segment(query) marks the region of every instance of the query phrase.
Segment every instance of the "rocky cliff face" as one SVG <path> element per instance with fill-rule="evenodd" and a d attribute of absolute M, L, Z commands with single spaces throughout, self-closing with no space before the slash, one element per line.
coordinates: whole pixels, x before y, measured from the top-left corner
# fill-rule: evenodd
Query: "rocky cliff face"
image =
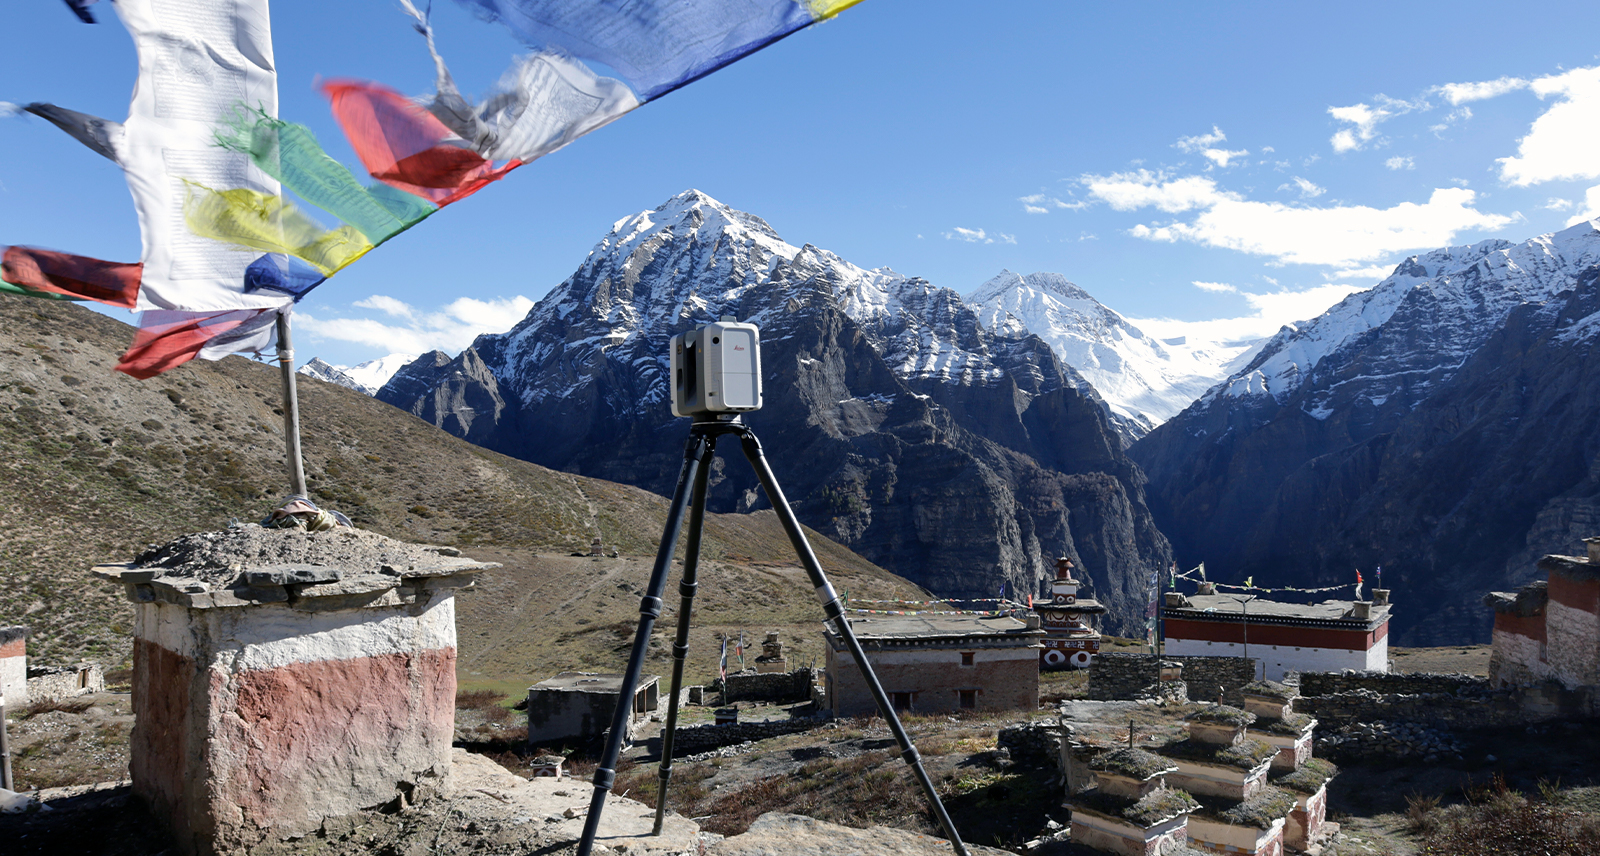
<path fill-rule="evenodd" d="M 482 337 L 456 360 L 429 354 L 398 373 L 378 397 L 482 445 L 535 462 L 670 493 L 679 470 L 688 423 L 669 414 L 666 346 L 671 335 L 726 314 L 761 325 L 765 407 L 746 419 L 757 431 L 787 495 L 803 522 L 944 596 L 994 597 L 1005 582 L 1009 593 L 1035 591 L 1061 552 L 1079 555 L 1099 596 L 1114 606 L 1113 627 L 1127 630 L 1142 606 L 1139 582 L 1171 555 L 1144 504 L 1142 475 L 1125 455 L 1093 390 L 1035 337 L 990 332 L 956 293 L 885 269 L 866 271 L 816 247 L 787 245 L 765 222 L 690 190 L 657 209 L 619 221 L 569 280 L 554 290 L 508 333 Z M 757 483 L 735 448 L 725 448 L 713 469 L 712 503 L 718 510 L 748 510 L 766 505 Z M 470 408 L 470 424 L 454 415 Z"/>
<path fill-rule="evenodd" d="M 1183 562 L 1206 561 L 1214 577 L 1255 577 L 1259 584 L 1352 583 L 1355 569 L 1384 568 L 1384 584 L 1395 589 L 1397 644 L 1440 644 L 1487 640 L 1490 617 L 1478 602 L 1484 590 L 1511 588 L 1535 575 L 1531 560 L 1548 552 L 1575 552 L 1578 538 L 1599 532 L 1596 420 L 1600 418 L 1600 383 L 1594 380 L 1600 236 L 1592 223 L 1516 245 L 1500 240 L 1412 257 L 1375 289 L 1351 297 L 1300 329 L 1285 329 L 1246 367 L 1130 450 L 1151 476 L 1153 508 Z"/>

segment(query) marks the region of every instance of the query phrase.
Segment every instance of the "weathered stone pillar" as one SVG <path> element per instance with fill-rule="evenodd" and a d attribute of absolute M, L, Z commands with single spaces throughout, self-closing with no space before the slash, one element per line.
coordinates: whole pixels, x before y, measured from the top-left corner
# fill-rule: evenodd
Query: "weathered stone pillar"
<path fill-rule="evenodd" d="M 453 594 L 490 565 L 448 556 L 456 551 L 444 548 L 429 559 L 401 565 L 234 565 L 225 573 L 162 577 L 163 569 L 104 564 L 94 574 L 125 585 L 136 606 L 133 706 L 137 717 L 130 762 L 134 791 L 167 823 L 185 854 L 206 856 L 265 839 L 314 831 L 327 818 L 419 797 L 448 775 L 454 722 L 456 642 Z"/>

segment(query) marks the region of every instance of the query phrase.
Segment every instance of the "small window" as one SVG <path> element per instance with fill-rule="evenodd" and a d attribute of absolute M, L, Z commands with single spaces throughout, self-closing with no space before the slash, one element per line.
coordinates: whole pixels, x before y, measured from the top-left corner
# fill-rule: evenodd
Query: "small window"
<path fill-rule="evenodd" d="M 975 709 L 976 705 L 977 690 L 958 690 L 959 700 L 959 708 L 968 710 Z"/>
<path fill-rule="evenodd" d="M 974 665 L 974 652 L 961 652 L 961 665 L 966 666 L 970 666 Z"/>
<path fill-rule="evenodd" d="M 890 693 L 892 705 L 896 712 L 906 712 L 912 710 L 912 698 L 913 694 L 909 692 L 895 692 Z"/>

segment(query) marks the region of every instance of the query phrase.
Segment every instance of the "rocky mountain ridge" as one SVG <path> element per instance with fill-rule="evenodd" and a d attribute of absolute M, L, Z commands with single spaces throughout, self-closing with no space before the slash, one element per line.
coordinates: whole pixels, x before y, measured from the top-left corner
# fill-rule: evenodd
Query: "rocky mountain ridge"
<path fill-rule="evenodd" d="M 1515 244 L 1498 239 L 1410 257 L 1373 290 L 1352 295 L 1315 320 L 1280 332 L 1241 370 L 1129 450 L 1151 476 L 1152 507 L 1184 563 L 1206 561 L 1214 576 L 1288 585 L 1353 583 L 1355 570 L 1384 567 L 1384 583 L 1396 589 L 1397 644 L 1439 644 L 1486 639 L 1489 617 L 1477 599 L 1488 589 L 1512 587 L 1534 574 L 1532 560 L 1547 552 L 1573 552 L 1580 537 L 1600 533 L 1594 425 L 1600 413 L 1591 357 L 1599 326 L 1600 233 L 1593 222 Z"/>
<path fill-rule="evenodd" d="M 378 397 L 476 443 L 537 463 L 670 493 L 680 466 L 687 424 L 670 416 L 667 397 L 667 344 L 671 334 L 729 314 L 762 327 L 766 406 L 747 420 L 758 432 L 800 518 L 878 563 L 946 596 L 993 597 L 1004 583 L 1010 592 L 1034 591 L 1063 551 L 1080 555 L 1099 594 L 1118 607 L 1117 626 L 1130 625 L 1147 571 L 1168 561 L 1167 547 L 1144 506 L 1142 476 L 1127 458 L 1094 389 L 1036 337 L 991 331 L 957 293 L 885 268 L 866 270 L 816 246 L 788 244 L 762 219 L 690 190 L 659 207 L 618 221 L 573 274 L 506 334 L 484 335 L 457 358 L 428 354 L 396 374 Z M 712 504 L 722 510 L 752 510 L 765 502 L 745 464 L 717 461 Z"/>

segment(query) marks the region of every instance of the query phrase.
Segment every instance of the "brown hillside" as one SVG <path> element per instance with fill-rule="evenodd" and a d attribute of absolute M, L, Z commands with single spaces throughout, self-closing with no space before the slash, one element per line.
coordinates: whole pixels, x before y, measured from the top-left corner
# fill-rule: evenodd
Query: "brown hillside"
<path fill-rule="evenodd" d="M 94 563 L 127 560 L 147 544 L 263 517 L 287 492 L 277 366 L 232 357 L 216 363 L 197 361 L 142 383 L 111 370 L 133 334 L 129 326 L 74 305 L 19 298 L 0 299 L 0 589 L 0 623 L 30 626 L 29 654 L 35 662 L 59 663 L 85 657 L 116 665 L 127 658 L 131 609 L 111 587 L 90 580 L 85 570 Z M 615 669 L 625 661 L 627 640 L 618 623 L 633 624 L 665 513 L 666 499 L 635 488 L 557 472 L 477 448 L 390 406 L 340 387 L 300 379 L 306 475 L 317 502 L 346 513 L 361 527 L 402 539 L 459 546 L 475 557 L 506 563 L 503 570 L 485 575 L 481 592 L 460 599 L 462 670 L 509 686 L 558 668 Z M 755 631 L 782 624 L 791 638 L 805 639 L 797 658 L 820 657 L 816 603 L 773 514 L 712 516 L 707 525 L 703 628 L 695 642 L 696 675 L 712 669 L 708 642 L 713 628 Z M 921 597 L 921 590 L 813 533 L 813 543 L 837 586 L 861 597 Z M 596 535 L 622 559 L 572 559 Z M 677 586 L 671 585 L 662 626 L 670 634 Z M 780 450 L 773 464 L 784 477 Z"/>

